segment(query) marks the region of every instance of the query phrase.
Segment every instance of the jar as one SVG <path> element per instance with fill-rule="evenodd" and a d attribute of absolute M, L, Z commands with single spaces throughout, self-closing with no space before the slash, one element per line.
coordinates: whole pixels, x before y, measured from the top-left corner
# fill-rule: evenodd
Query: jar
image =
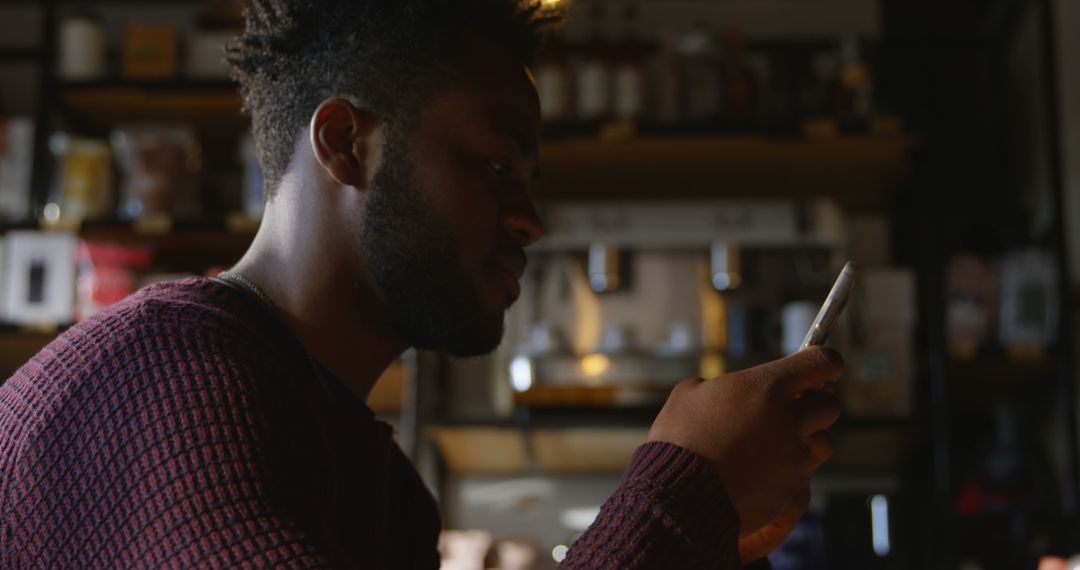
<path fill-rule="evenodd" d="M 61 79 L 83 81 L 103 78 L 106 71 L 106 40 L 104 28 L 100 20 L 92 15 L 78 14 L 65 18 L 59 25 L 58 73 Z"/>

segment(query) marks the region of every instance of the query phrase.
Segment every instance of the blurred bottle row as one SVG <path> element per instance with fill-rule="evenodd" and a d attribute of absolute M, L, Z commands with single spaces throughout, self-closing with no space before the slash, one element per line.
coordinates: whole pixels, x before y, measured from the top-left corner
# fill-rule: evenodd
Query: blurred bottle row
<path fill-rule="evenodd" d="M 966 360 L 1003 355 L 1014 361 L 1040 361 L 1045 359 L 1049 350 L 1058 341 L 1058 330 L 1062 307 L 1058 264 L 1052 251 L 1034 248 L 995 252 L 959 251 L 950 257 L 945 269 L 945 328 L 948 351 L 955 360 Z"/>
<path fill-rule="evenodd" d="M 119 77 L 128 80 L 157 80 L 184 77 L 195 79 L 224 79 L 228 72 L 224 59 L 223 47 L 234 39 L 242 25 L 241 3 L 232 1 L 209 2 L 192 16 L 192 22 L 148 19 L 119 22 L 108 20 L 93 11 L 77 11 L 64 16 L 58 25 L 57 74 L 61 80 L 74 82 L 102 80 Z"/>
<path fill-rule="evenodd" d="M 31 177 L 34 128 L 31 119 L 15 118 L 0 122 L 0 221 L 23 222 L 39 217 L 47 224 L 74 228 L 85 221 L 105 220 L 198 219 L 203 215 L 200 176 L 202 172 L 202 148 L 193 129 L 180 124 L 133 124 L 115 129 L 108 140 L 81 137 L 63 133 L 55 134 L 50 140 L 53 170 L 49 201 L 42 212 L 31 212 Z M 263 182 L 251 139 L 246 137 L 239 142 L 239 152 L 244 170 L 241 203 L 244 214 L 251 219 L 261 219 Z"/>
<path fill-rule="evenodd" d="M 535 73 L 544 121 L 557 126 L 593 126 L 615 120 L 628 120 L 659 129 L 776 131 L 826 136 L 838 132 L 875 130 L 891 132 L 901 129 L 899 118 L 882 112 L 875 91 L 874 75 L 857 38 L 844 38 L 834 45 L 752 45 L 742 27 L 732 26 L 722 33 L 702 22 L 687 30 L 656 31 L 640 20 L 635 3 L 593 3 L 580 5 L 587 10 L 591 29 L 586 39 L 573 41 L 557 36 L 536 63 Z M 611 26 L 611 19 L 618 19 L 620 26 Z M 621 28 L 616 37 L 609 31 Z"/>

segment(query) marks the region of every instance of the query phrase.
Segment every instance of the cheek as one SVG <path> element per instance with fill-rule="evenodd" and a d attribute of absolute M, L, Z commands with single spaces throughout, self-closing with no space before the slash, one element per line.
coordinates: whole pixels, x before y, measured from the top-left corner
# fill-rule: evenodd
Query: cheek
<path fill-rule="evenodd" d="M 434 205 L 460 250 L 456 253 L 469 268 L 488 263 L 491 254 L 497 246 L 496 241 L 498 234 L 498 206 L 496 189 L 493 184 L 493 177 L 485 171 L 486 165 L 484 161 L 457 152 L 447 160 L 437 174 L 426 181 L 434 191 Z"/>

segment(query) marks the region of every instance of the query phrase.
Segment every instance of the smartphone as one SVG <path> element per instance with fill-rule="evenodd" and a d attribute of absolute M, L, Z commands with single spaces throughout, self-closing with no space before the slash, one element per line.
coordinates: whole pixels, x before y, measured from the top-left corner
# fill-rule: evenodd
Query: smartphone
<path fill-rule="evenodd" d="M 802 343 L 800 350 L 812 346 L 819 346 L 824 344 L 835 326 L 854 289 L 855 280 L 858 272 L 858 267 L 856 263 L 848 261 L 843 268 L 823 304 L 812 323 L 808 332 Z"/>

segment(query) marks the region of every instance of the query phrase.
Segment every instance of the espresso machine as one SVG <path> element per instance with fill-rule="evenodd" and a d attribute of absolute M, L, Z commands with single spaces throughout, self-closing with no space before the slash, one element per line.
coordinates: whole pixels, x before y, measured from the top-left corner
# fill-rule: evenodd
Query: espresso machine
<path fill-rule="evenodd" d="M 509 348 L 506 373 L 515 405 L 533 408 L 570 407 L 646 408 L 661 405 L 674 383 L 689 377 L 710 378 L 731 370 L 763 362 L 794 350 L 787 338 L 803 337 L 844 256 L 844 239 L 839 209 L 784 201 L 701 201 L 676 203 L 568 203 L 549 206 L 545 214 L 550 233 L 530 251 L 530 269 L 524 281 L 522 297 L 509 315 L 506 344 Z"/>

